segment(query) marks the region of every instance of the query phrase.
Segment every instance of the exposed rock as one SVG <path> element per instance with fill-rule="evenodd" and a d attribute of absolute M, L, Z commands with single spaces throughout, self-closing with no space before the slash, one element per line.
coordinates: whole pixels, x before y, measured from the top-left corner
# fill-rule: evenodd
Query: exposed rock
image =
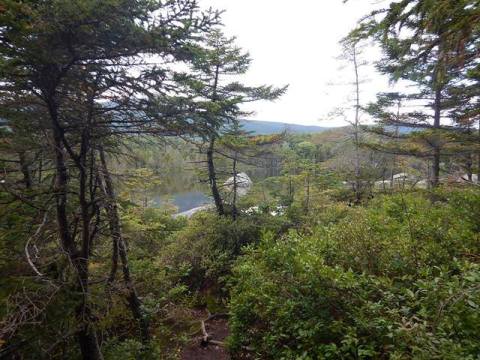
<path fill-rule="evenodd" d="M 208 205 L 205 205 L 188 210 L 184 212 L 173 215 L 174 218 L 183 217 L 191 218 L 193 215 L 201 211 L 206 211 L 214 208 L 214 205 L 210 204 L 206 204 Z"/>
<path fill-rule="evenodd" d="M 429 181 L 425 179 L 418 181 L 415 185 L 416 188 L 425 189 L 427 189 L 429 186 Z"/>
<path fill-rule="evenodd" d="M 391 187 L 391 181 L 389 180 L 385 180 L 381 181 L 376 181 L 374 185 L 376 189 L 386 189 Z"/>
<path fill-rule="evenodd" d="M 456 180 L 459 182 L 469 182 L 468 174 L 465 174 L 461 176 Z M 472 174 L 472 180 L 470 180 L 474 183 L 478 183 L 478 175 L 476 174 Z"/>
<path fill-rule="evenodd" d="M 250 190 L 253 183 L 249 176 L 245 173 L 242 172 L 237 174 L 236 179 L 237 195 L 240 196 L 245 196 L 249 191 Z M 229 178 L 228 178 L 223 185 L 227 193 L 233 193 L 234 185 L 235 180 L 233 176 Z"/>

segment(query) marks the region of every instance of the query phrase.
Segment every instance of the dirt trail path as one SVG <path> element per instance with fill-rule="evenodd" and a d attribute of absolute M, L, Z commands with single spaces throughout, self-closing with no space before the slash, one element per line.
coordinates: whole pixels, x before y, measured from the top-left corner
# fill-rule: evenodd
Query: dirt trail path
<path fill-rule="evenodd" d="M 227 351 L 224 347 L 216 344 L 209 343 L 205 345 L 202 345 L 202 338 L 201 333 L 197 334 L 183 350 L 181 354 L 181 360 L 229 360 L 230 357 Z M 224 342 L 229 333 L 228 326 L 228 320 L 224 318 L 214 318 L 205 322 L 205 329 L 209 336 L 209 339 L 215 341 Z M 208 319 L 208 314 L 202 312 L 199 316 L 199 327 L 202 320 Z"/>

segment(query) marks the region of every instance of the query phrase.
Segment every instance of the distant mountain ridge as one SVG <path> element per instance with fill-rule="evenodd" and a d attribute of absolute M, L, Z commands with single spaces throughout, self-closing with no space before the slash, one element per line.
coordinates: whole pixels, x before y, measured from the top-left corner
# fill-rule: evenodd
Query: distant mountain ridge
<path fill-rule="evenodd" d="M 253 120 L 240 120 L 240 123 L 245 131 L 253 133 L 259 135 L 267 135 L 287 131 L 291 133 L 301 134 L 310 133 L 317 133 L 325 131 L 332 128 L 325 127 L 293 124 L 278 122 L 267 121 Z"/>

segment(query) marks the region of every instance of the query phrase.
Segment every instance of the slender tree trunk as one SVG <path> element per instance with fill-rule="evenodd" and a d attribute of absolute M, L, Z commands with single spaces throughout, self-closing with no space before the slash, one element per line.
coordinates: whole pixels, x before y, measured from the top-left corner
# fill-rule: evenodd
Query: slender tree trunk
<path fill-rule="evenodd" d="M 357 51 L 355 45 L 353 48 L 353 61 L 355 73 L 355 111 L 354 130 L 355 162 L 355 193 L 356 203 L 360 202 L 361 198 L 362 184 L 361 184 L 360 153 L 359 155 L 360 147 L 360 136 L 359 132 L 360 118 L 360 88 L 359 71 L 359 67 L 357 59 Z"/>
<path fill-rule="evenodd" d="M 39 158 L 38 173 L 38 184 L 41 184 L 43 179 L 42 177 L 43 173 L 43 157 L 41 153 Z"/>
<path fill-rule="evenodd" d="M 473 155 L 471 154 L 467 154 L 465 164 L 465 168 L 467 176 L 468 181 L 471 183 L 473 179 Z"/>
<path fill-rule="evenodd" d="M 225 215 L 224 205 L 218 189 L 217 182 L 215 166 L 214 161 L 214 153 L 215 139 L 212 135 L 207 153 L 207 159 L 209 179 L 210 186 L 212 194 L 217 211 L 217 213 L 221 216 Z"/>
<path fill-rule="evenodd" d="M 214 159 L 215 139 L 215 135 L 211 135 L 209 146 L 207 152 L 207 160 L 209 179 L 210 186 L 214 200 L 217 212 L 221 216 L 225 215 L 225 211 L 222 199 L 219 192 L 217 184 L 216 172 L 215 168 Z M 218 63 L 215 68 L 215 75 L 213 84 L 212 89 L 213 91 L 211 100 L 215 103 L 218 99 L 218 95 L 217 92 L 219 80 L 220 70 L 220 66 Z"/>
<path fill-rule="evenodd" d="M 101 173 L 104 185 L 102 186 L 106 197 L 106 208 L 113 245 L 112 263 L 112 267 L 109 280 L 109 284 L 114 281 L 116 272 L 118 268 L 118 258 L 120 258 L 122 266 L 123 279 L 128 292 L 127 299 L 131 311 L 133 316 L 138 323 L 140 330 L 142 341 L 145 343 L 150 340 L 149 323 L 142 309 L 142 304 L 139 298 L 130 273 L 128 261 L 128 252 L 121 228 L 121 223 L 117 205 L 116 196 L 112 179 L 108 169 L 103 148 L 100 146 L 99 151 L 100 155 Z"/>
<path fill-rule="evenodd" d="M 265 187 L 263 182 L 261 182 L 262 196 L 264 204 L 265 202 L 266 204 L 267 199 L 266 198 Z"/>
<path fill-rule="evenodd" d="M 93 147 L 91 147 L 87 150 L 89 151 L 88 188 L 90 197 L 89 198 L 89 203 L 91 207 L 90 213 L 91 211 L 92 229 L 90 236 L 89 255 L 92 255 L 94 245 L 94 241 L 98 235 L 100 226 L 101 219 L 100 208 L 97 199 L 99 178 L 99 174 L 96 170 L 96 164 L 95 151 Z M 94 217 L 96 219 L 93 221 Z"/>
<path fill-rule="evenodd" d="M 234 154 L 233 163 L 233 190 L 232 211 L 232 216 L 233 220 L 236 220 L 238 215 L 237 206 L 236 207 L 237 199 L 237 193 L 238 189 L 237 178 L 237 153 Z"/>
<path fill-rule="evenodd" d="M 289 174 L 289 204 L 287 205 L 291 205 L 293 202 L 294 194 L 293 181 L 291 176 Z"/>
<path fill-rule="evenodd" d="M 32 185 L 32 176 L 31 172 L 30 167 L 26 158 L 26 153 L 23 151 L 19 153 L 19 155 L 20 169 L 23 175 L 23 182 L 26 189 L 31 189 Z"/>
<path fill-rule="evenodd" d="M 305 212 L 307 215 L 309 211 L 310 199 L 310 174 L 307 174 L 305 181 L 306 181 L 305 185 L 306 187 L 306 191 L 305 208 Z"/>
<path fill-rule="evenodd" d="M 480 184 L 480 151 L 479 149 L 478 153 L 477 162 L 477 183 Z M 478 128 L 479 144 L 478 144 L 480 150 L 480 147 L 480 119 L 478 123 Z"/>
<path fill-rule="evenodd" d="M 90 145 L 90 131 L 87 125 L 82 133 L 80 153 L 76 161 L 79 172 L 79 200 L 81 216 L 82 232 L 80 256 L 77 258 L 79 275 L 81 288 L 83 295 L 82 303 L 77 310 L 77 316 L 81 316 L 85 322 L 85 324 L 79 335 L 80 342 L 84 359 L 99 359 L 103 358 L 99 346 L 96 331 L 93 326 L 92 312 L 89 303 L 89 262 L 91 239 L 91 222 L 93 214 L 90 210 L 90 204 L 87 198 L 88 182 L 88 172 L 87 159 L 88 149 Z"/>
<path fill-rule="evenodd" d="M 440 147 L 438 135 L 436 135 L 434 140 L 432 168 L 432 175 L 431 184 L 433 188 L 438 187 L 440 180 L 440 164 L 441 158 Z M 434 129 L 440 129 L 441 111 L 441 90 L 439 87 L 435 92 L 434 115 Z"/>
<path fill-rule="evenodd" d="M 54 135 L 56 176 L 55 189 L 56 205 L 57 223 L 59 235 L 63 250 L 66 252 L 77 274 L 77 281 L 76 292 L 82 294 L 80 303 L 76 306 L 75 311 L 79 328 L 77 335 L 83 360 L 101 360 L 103 359 L 98 342 L 96 331 L 92 324 L 92 316 L 88 299 L 89 295 L 88 282 L 89 278 L 88 265 L 88 254 L 83 251 L 78 251 L 69 229 L 69 223 L 67 213 L 67 208 L 68 172 L 65 159 L 65 154 L 61 130 L 58 125 L 55 108 L 51 107 L 50 111 L 51 115 L 54 120 Z"/>
<path fill-rule="evenodd" d="M 390 177 L 391 185 L 390 183 L 390 188 L 393 189 L 394 187 L 394 180 L 396 164 L 396 155 L 393 155 L 392 163 L 392 167 Z"/>
<path fill-rule="evenodd" d="M 393 157 L 392 162 L 391 177 L 390 182 L 391 180 L 391 185 L 390 183 L 392 190 L 394 187 L 394 179 L 395 171 L 397 164 L 397 155 L 394 154 Z M 396 121 L 399 122 L 400 122 L 400 116 L 401 102 L 402 101 L 398 100 L 397 107 Z M 399 127 L 397 124 L 395 127 L 395 137 L 398 138 L 399 134 Z"/>

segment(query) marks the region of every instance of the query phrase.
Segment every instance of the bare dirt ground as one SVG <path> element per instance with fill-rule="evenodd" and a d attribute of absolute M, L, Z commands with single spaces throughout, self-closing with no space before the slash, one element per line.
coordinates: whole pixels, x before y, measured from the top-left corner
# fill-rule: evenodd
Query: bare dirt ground
<path fill-rule="evenodd" d="M 186 346 L 182 351 L 181 356 L 181 360 L 229 360 L 230 358 L 227 350 L 222 346 L 210 343 L 206 345 L 202 344 L 202 338 L 201 334 L 197 334 Z M 228 325 L 228 320 L 223 318 L 216 318 L 205 322 L 205 328 L 211 340 L 223 342 L 229 334 Z M 203 313 L 199 313 L 199 327 L 201 320 L 208 318 L 208 314 Z"/>

